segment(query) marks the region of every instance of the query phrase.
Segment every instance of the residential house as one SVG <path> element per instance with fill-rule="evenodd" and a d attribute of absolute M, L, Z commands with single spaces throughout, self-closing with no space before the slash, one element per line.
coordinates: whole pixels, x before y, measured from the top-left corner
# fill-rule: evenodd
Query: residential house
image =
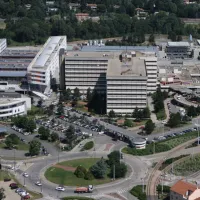
<path fill-rule="evenodd" d="M 199 200 L 200 198 L 200 190 L 197 185 L 193 184 L 190 183 L 182 180 L 180 180 L 177 182 L 171 187 L 170 192 L 170 200 Z"/>
<path fill-rule="evenodd" d="M 97 4 L 87 4 L 87 8 L 88 6 L 91 10 L 96 11 L 97 7 Z"/>
<path fill-rule="evenodd" d="M 135 9 L 136 11 L 136 16 L 138 20 L 142 19 L 145 20 L 147 18 L 148 14 L 148 12 L 141 8 L 137 8 Z"/>
<path fill-rule="evenodd" d="M 89 19 L 89 14 L 87 13 L 78 13 L 75 15 L 78 21 L 81 22 L 85 21 L 85 20 Z"/>
<path fill-rule="evenodd" d="M 70 9 L 71 10 L 76 11 L 80 6 L 80 4 L 78 3 L 69 3 L 68 5 Z"/>

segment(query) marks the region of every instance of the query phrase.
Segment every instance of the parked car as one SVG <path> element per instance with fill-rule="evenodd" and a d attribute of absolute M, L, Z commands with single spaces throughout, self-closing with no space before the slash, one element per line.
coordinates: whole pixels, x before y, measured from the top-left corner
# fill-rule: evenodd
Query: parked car
<path fill-rule="evenodd" d="M 27 178 L 28 177 L 30 176 L 25 172 L 24 171 L 23 176 Z"/>
<path fill-rule="evenodd" d="M 42 183 L 39 181 L 38 180 L 35 184 L 35 185 L 40 186 L 42 186 Z"/>
<path fill-rule="evenodd" d="M 11 181 L 11 178 L 4 178 L 4 182 L 8 182 Z"/>

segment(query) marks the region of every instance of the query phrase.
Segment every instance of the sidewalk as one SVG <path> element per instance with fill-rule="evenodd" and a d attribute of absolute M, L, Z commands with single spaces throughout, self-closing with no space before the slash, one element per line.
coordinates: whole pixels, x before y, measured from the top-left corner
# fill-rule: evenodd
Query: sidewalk
<path fill-rule="evenodd" d="M 71 151 L 72 152 L 80 152 L 81 149 L 87 142 L 92 141 L 93 141 L 93 138 L 89 138 L 87 139 L 86 139 L 77 144 Z M 82 147 L 80 147 L 80 144 L 82 144 Z"/>
<path fill-rule="evenodd" d="M 151 114 L 150 117 L 153 122 L 156 123 L 158 122 L 156 115 L 154 112 L 154 108 L 153 101 L 152 97 L 149 96 L 147 99 L 148 106 Z"/>

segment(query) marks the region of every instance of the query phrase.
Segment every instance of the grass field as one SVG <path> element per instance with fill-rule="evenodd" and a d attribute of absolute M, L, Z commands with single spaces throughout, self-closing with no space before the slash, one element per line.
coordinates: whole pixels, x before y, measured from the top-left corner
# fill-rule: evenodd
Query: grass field
<path fill-rule="evenodd" d="M 199 168 L 200 164 L 200 159 L 199 155 L 195 155 L 197 156 L 192 156 L 188 158 L 182 162 L 177 165 L 174 166 L 173 171 L 175 174 L 176 175 L 181 176 L 179 175 L 183 176 L 187 176 L 192 174 L 200 170 Z"/>
<path fill-rule="evenodd" d="M 0 181 L 4 180 L 4 178 L 11 178 L 12 177 L 8 172 L 1 170 L 0 171 Z"/>
<path fill-rule="evenodd" d="M 77 167 L 81 165 L 82 166 L 87 169 L 87 170 L 99 160 L 101 159 L 98 158 L 87 158 L 83 159 L 71 160 L 59 163 L 59 165 L 67 166 L 76 168 Z"/>
<path fill-rule="evenodd" d="M 21 142 L 17 145 L 16 146 L 16 150 L 21 150 L 28 151 L 29 149 L 29 145 L 22 142 Z M 0 143 L 0 148 L 6 148 L 6 147 L 5 143 Z"/>
<path fill-rule="evenodd" d="M 150 154 L 163 152 L 168 151 L 177 146 L 188 141 L 197 137 L 197 132 L 195 131 L 194 132 L 188 133 L 187 133 L 184 135 L 179 136 L 167 139 L 167 140 L 162 141 L 154 143 L 147 145 L 145 149 L 137 149 L 129 147 L 126 147 L 122 149 L 123 154 L 124 153 L 141 156 L 146 155 L 150 155 Z M 155 152 L 154 151 L 155 149 Z"/>
<path fill-rule="evenodd" d="M 2 30 L 6 28 L 6 23 L 4 22 L 0 22 L 0 29 L 2 29 Z"/>
<path fill-rule="evenodd" d="M 77 177 L 72 171 L 68 171 L 64 169 L 54 167 L 50 167 L 45 173 L 45 177 L 50 181 L 54 183 L 63 185 L 72 186 L 86 186 L 90 184 L 95 185 L 104 184 L 110 182 L 111 182 L 111 180 L 108 176 L 104 179 L 84 180 L 86 179 L 81 178 L 77 178 Z M 86 168 L 87 170 L 100 159 L 96 158 L 86 158 L 84 159 L 80 159 L 67 161 L 65 162 L 59 163 L 59 165 L 71 167 L 73 167 L 75 168 L 81 165 L 82 166 Z"/>
<path fill-rule="evenodd" d="M 95 200 L 92 198 L 84 197 L 76 196 L 72 196 L 70 197 L 71 196 L 62 198 L 62 200 Z"/>

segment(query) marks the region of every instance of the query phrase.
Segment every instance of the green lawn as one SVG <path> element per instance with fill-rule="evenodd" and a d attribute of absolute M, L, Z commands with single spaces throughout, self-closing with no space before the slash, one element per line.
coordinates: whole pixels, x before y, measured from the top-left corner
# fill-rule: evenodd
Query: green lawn
<path fill-rule="evenodd" d="M 175 175 L 182 176 L 188 176 L 198 171 L 199 171 L 200 162 L 200 158 L 199 155 L 192 156 L 191 154 L 191 156 L 182 162 L 177 165 L 174 166 L 173 171 Z"/>
<path fill-rule="evenodd" d="M 70 171 L 67 171 L 63 169 L 52 167 L 50 167 L 45 173 L 45 177 L 50 181 L 54 183 L 63 185 L 72 186 L 86 186 L 90 184 L 95 185 L 104 184 L 112 181 L 111 180 L 111 179 L 107 177 L 108 178 L 102 179 L 86 180 L 82 178 L 77 178 L 75 174 L 74 176 L 74 173 Z"/>
<path fill-rule="evenodd" d="M 95 185 L 104 184 L 110 182 L 111 182 L 111 180 L 108 176 L 104 179 L 84 180 L 86 179 L 80 178 L 78 178 L 75 174 L 74 176 L 74 172 L 63 170 L 65 169 L 62 169 L 54 167 L 50 167 L 45 173 L 45 177 L 50 181 L 54 183 L 63 185 L 72 186 L 86 186 L 90 184 Z M 82 166 L 86 168 L 87 170 L 99 160 L 99 158 L 84 158 L 86 159 L 81 159 L 66 161 L 58 164 L 60 165 L 73 167 L 75 168 L 81 165 Z M 109 174 L 109 169 L 108 172 Z"/>
<path fill-rule="evenodd" d="M 4 180 L 4 178 L 11 178 L 11 176 L 8 172 L 1 170 L 0 171 L 0 181 Z"/>
<path fill-rule="evenodd" d="M 195 138 L 196 136 L 197 138 L 197 131 L 195 131 L 193 132 L 187 133 L 184 135 L 179 136 L 171 138 L 168 139 L 163 141 L 157 142 L 156 142 L 154 146 L 154 143 L 147 145 L 145 149 L 134 149 L 136 148 L 127 147 L 123 148 L 122 151 L 124 153 L 141 156 L 145 155 L 149 155 L 154 153 L 154 149 L 155 149 L 155 153 L 158 153 L 168 151 L 175 147 L 179 145 Z"/>
<path fill-rule="evenodd" d="M 93 165 L 99 160 L 101 159 L 97 158 L 83 158 L 85 159 L 81 159 L 71 160 L 59 163 L 59 165 L 74 167 L 75 168 L 81 165 L 82 166 L 87 169 L 88 169 Z"/>
<path fill-rule="evenodd" d="M 15 146 L 17 146 L 16 149 L 17 150 L 21 150 L 28 151 L 29 149 L 29 145 L 22 142 L 21 142 L 17 145 Z M 6 147 L 5 143 L 0 143 L 0 148 L 6 148 Z"/>

